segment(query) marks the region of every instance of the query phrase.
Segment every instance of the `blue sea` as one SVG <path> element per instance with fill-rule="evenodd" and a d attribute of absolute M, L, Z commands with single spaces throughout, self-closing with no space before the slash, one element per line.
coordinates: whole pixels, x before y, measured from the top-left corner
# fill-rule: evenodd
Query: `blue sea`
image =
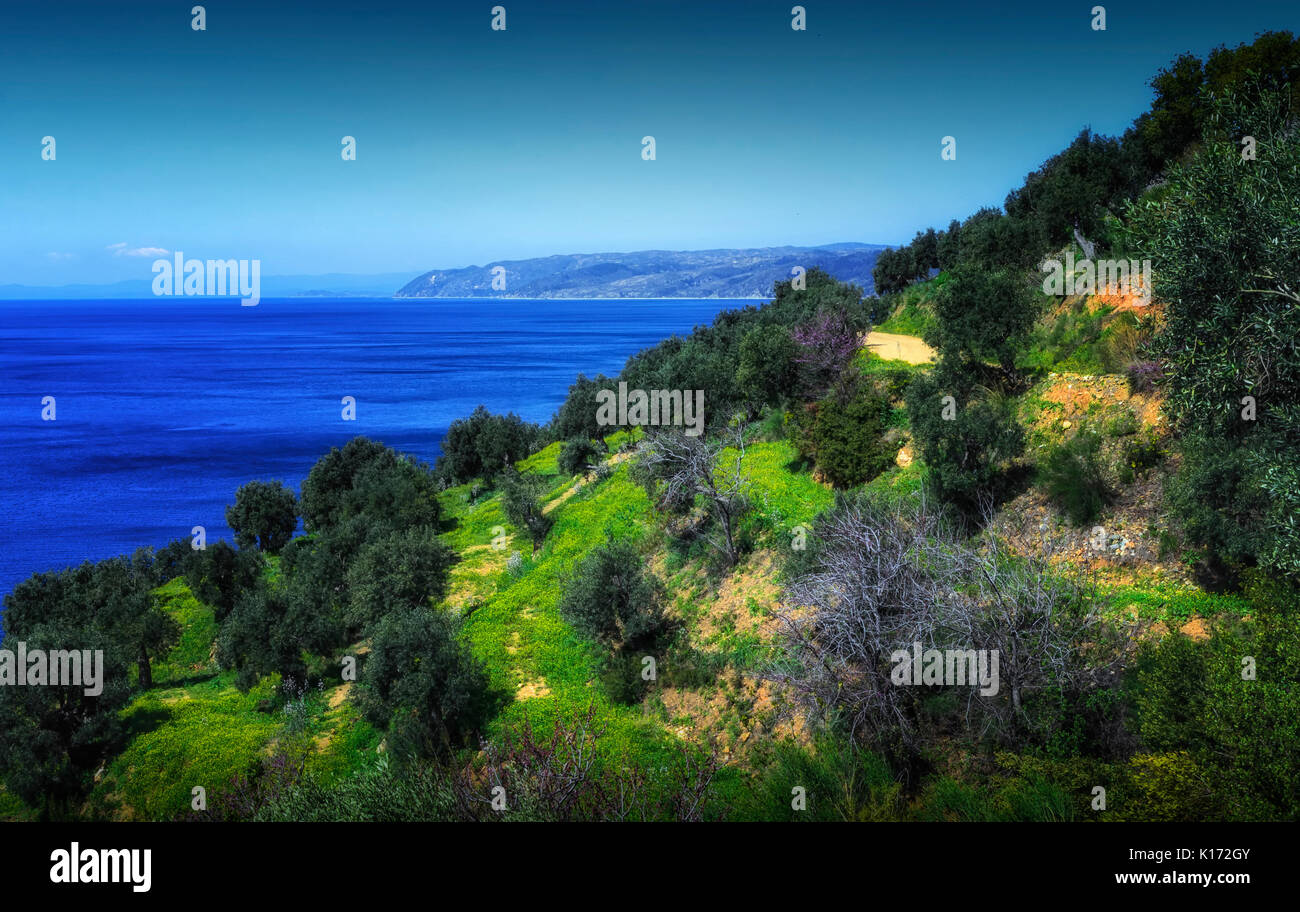
<path fill-rule="evenodd" d="M 268 299 L 246 308 L 235 299 L 174 299 L 0 302 L 0 594 L 31 574 L 189 537 L 192 526 L 203 525 L 210 541 L 233 538 L 223 514 L 238 485 L 250 479 L 281 479 L 296 489 L 318 456 L 360 434 L 433 462 L 449 423 L 480 405 L 542 423 L 552 416 L 578 372 L 615 374 L 631 354 L 674 333 L 685 333 L 739 302 L 712 300 L 632 301 L 476 301 L 429 299 Z M 344 396 L 356 397 L 356 421 L 342 420 Z M 42 399 L 55 396 L 56 420 L 42 421 Z"/>

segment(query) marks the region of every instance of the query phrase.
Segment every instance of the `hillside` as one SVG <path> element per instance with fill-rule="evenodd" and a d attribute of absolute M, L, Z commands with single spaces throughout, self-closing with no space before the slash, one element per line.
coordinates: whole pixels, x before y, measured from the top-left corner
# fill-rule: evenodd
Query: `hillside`
<path fill-rule="evenodd" d="M 396 291 L 398 297 L 628 298 L 760 298 L 770 293 L 773 283 L 790 278 L 794 267 L 820 268 L 862 288 L 869 295 L 872 290 L 872 268 L 883 245 L 847 243 L 816 247 L 783 247 L 755 249 L 576 254 L 490 263 L 483 266 L 433 270 L 416 278 Z M 505 268 L 505 290 L 493 289 L 494 268 Z"/>
<path fill-rule="evenodd" d="M 448 428 L 435 466 L 360 435 L 320 456 L 296 492 L 275 480 L 242 484 L 225 515 L 238 544 L 188 541 L 29 578 L 6 598 L 5 637 L 103 645 L 110 686 L 94 696 L 50 687 L 0 691 L 0 817 L 318 821 L 1300 821 L 1300 420 L 1300 148 L 1289 88 L 1260 82 L 1252 48 L 1213 54 L 1208 86 L 1164 83 L 1154 114 L 1194 105 L 1178 117 L 1143 115 L 1121 140 L 1084 133 L 1009 194 L 1005 210 L 985 209 L 876 258 L 881 297 L 814 265 L 798 283 L 778 277 L 764 303 L 723 310 L 712 323 L 634 353 L 615 377 L 578 375 L 545 426 L 479 406 Z M 518 271 L 523 296 L 641 288 L 685 255 L 705 274 L 730 253 L 636 255 L 636 264 L 558 257 Z M 1149 285 L 1074 283 L 1074 263 L 1096 276 L 1096 262 L 1141 264 Z M 1260 38 L 1300 76 L 1300 41 Z M 1044 264 L 1071 262 L 1070 290 L 1043 281 Z"/>

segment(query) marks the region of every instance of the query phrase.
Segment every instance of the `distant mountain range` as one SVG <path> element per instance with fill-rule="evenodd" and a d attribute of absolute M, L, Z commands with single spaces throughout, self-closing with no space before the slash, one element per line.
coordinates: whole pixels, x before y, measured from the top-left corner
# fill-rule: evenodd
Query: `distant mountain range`
<path fill-rule="evenodd" d="M 426 272 L 397 290 L 397 297 L 634 298 L 770 298 L 774 283 L 790 278 L 794 267 L 819 267 L 842 281 L 858 284 L 869 295 L 873 290 L 871 272 L 878 255 L 887 245 L 842 243 L 816 247 L 785 247 L 691 251 L 650 251 L 561 255 Z M 493 269 L 504 266 L 504 290 L 493 288 Z"/>
<path fill-rule="evenodd" d="M 408 281 L 409 273 L 261 276 L 261 298 L 307 296 L 313 297 L 554 298 L 770 298 L 774 283 L 790 278 L 795 267 L 821 268 L 838 279 L 859 285 L 867 295 L 873 293 L 872 270 L 878 255 L 887 245 L 840 243 L 822 246 L 678 251 L 657 250 L 620 253 L 571 254 L 489 263 L 483 266 L 433 270 Z M 125 299 L 153 297 L 152 276 L 113 283 L 42 286 L 0 284 L 0 300 Z M 494 267 L 504 267 L 504 290 L 493 289 Z"/>

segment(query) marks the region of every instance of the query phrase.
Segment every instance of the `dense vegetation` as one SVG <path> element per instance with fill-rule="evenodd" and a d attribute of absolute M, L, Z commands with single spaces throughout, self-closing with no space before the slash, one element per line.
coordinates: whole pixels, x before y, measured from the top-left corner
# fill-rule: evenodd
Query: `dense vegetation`
<path fill-rule="evenodd" d="M 1084 132 L 995 208 L 926 232 L 878 261 L 876 299 L 816 269 L 774 288 L 773 297 L 633 355 L 617 377 L 578 377 L 548 426 L 480 409 L 450 427 L 436 468 L 363 437 L 321 456 L 296 493 L 279 482 L 249 481 L 226 512 L 237 544 L 185 542 L 29 578 L 5 598 L 5 644 L 104 651 L 103 693 L 51 687 L 0 687 L 0 816 L 278 820 L 900 820 L 1300 820 L 1300 321 L 1300 145 L 1295 117 L 1300 41 L 1272 32 L 1249 46 L 1178 59 L 1153 79 L 1154 105 L 1119 139 Z M 1154 305 L 1089 294 L 1045 296 L 1039 262 L 1066 251 L 1154 261 Z M 596 421 L 597 394 L 625 381 L 630 389 L 705 390 L 707 429 L 606 427 Z M 899 684 L 897 654 L 913 647 L 1000 656 L 997 688 L 970 677 Z M 937 354 L 930 365 L 883 360 L 864 338 L 880 317 L 886 329 L 921 335 Z"/>

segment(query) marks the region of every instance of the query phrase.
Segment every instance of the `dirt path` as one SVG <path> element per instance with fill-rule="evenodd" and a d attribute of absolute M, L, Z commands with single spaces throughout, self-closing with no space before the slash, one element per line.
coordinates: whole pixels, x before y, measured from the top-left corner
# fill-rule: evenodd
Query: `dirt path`
<path fill-rule="evenodd" d="M 937 353 L 918 337 L 873 331 L 866 336 L 866 343 L 877 354 L 884 359 L 905 361 L 912 364 L 924 364 L 935 360 Z"/>

